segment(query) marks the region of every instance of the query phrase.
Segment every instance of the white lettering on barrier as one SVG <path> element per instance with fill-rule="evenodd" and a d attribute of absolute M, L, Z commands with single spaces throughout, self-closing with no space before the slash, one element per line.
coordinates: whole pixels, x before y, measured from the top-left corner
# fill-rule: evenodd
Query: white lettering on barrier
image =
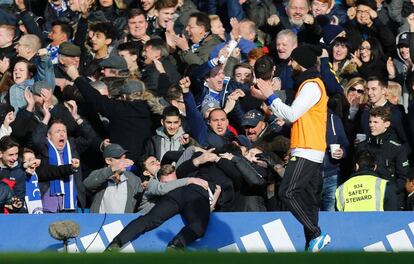
<path fill-rule="evenodd" d="M 274 221 L 273 221 L 262 226 L 275 252 L 295 252 L 296 250 L 283 224 L 281 220 L 282 219 L 278 219 Z"/>
<path fill-rule="evenodd" d="M 102 240 L 102 239 L 98 233 L 93 233 L 86 236 L 81 237 L 80 240 L 81 241 L 83 246 L 88 253 L 92 252 L 95 253 L 103 252 L 105 248 L 105 246 Z"/>
<path fill-rule="evenodd" d="M 120 220 L 119 220 L 103 226 L 103 230 L 109 242 L 110 242 L 121 232 L 124 227 Z M 135 251 L 131 243 L 128 243 L 124 245 L 125 246 L 121 249 L 121 253 L 122 252 L 134 253 Z"/>
<path fill-rule="evenodd" d="M 246 252 L 268 252 L 268 251 L 261 236 L 260 236 L 259 232 L 256 232 L 243 236 L 240 238 L 246 250 Z"/>
<path fill-rule="evenodd" d="M 409 226 L 409 227 L 413 235 L 414 235 L 414 222 L 411 223 L 407 225 Z"/>
<path fill-rule="evenodd" d="M 364 251 L 371 252 L 386 252 L 386 249 L 383 243 L 383 242 L 379 241 L 381 242 L 377 242 L 368 246 L 364 247 Z"/>
<path fill-rule="evenodd" d="M 296 250 L 280 218 L 276 220 L 262 225 L 267 237 L 275 252 L 294 252 Z M 387 239 L 393 251 L 413 251 L 414 249 L 412 244 L 407 234 L 403 229 L 385 236 Z M 247 252 L 269 252 L 259 232 L 254 232 L 240 238 Z M 82 237 L 80 239 L 84 248 L 89 247 L 87 252 L 101 252 L 106 248 L 100 236 L 96 233 L 93 233 Z M 103 226 L 103 230 L 108 240 L 111 241 L 124 228 L 120 220 L 119 220 Z M 379 241 L 362 248 L 366 251 L 383 252 L 388 251 L 382 241 Z M 220 252 L 241 252 L 236 242 L 217 249 Z M 80 252 L 76 244 L 74 243 L 68 245 L 68 253 Z M 129 243 L 121 250 L 124 252 L 135 252 L 133 245 Z M 414 236 L 414 221 L 408 224 L 408 225 Z M 62 251 L 63 247 L 57 250 Z"/>
<path fill-rule="evenodd" d="M 228 245 L 224 247 L 219 248 L 218 251 L 221 252 L 240 252 L 240 250 L 236 243 L 234 243 L 229 245 Z"/>
<path fill-rule="evenodd" d="M 390 244 L 393 250 L 394 251 L 398 252 L 399 251 L 413 251 L 413 246 L 410 241 L 407 234 L 404 230 L 401 230 L 394 233 L 390 234 L 386 236 L 388 241 Z"/>
<path fill-rule="evenodd" d="M 407 234 L 404 230 L 400 230 L 400 231 L 395 232 L 388 235 L 386 237 L 393 251 L 413 251 L 414 249 L 412 244 Z M 387 251 L 383 243 L 383 242 L 380 241 L 364 247 L 364 251 L 373 251 L 378 252 Z M 408 224 L 408 225 L 412 233 L 414 234 L 414 222 L 412 222 Z"/>

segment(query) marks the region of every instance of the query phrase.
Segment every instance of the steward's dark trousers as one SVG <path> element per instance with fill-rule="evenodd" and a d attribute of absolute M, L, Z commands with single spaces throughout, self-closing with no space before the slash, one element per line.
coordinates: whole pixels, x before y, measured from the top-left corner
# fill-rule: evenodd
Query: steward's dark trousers
<path fill-rule="evenodd" d="M 306 242 L 307 246 L 311 239 L 318 237 L 321 233 L 318 223 L 318 215 L 320 204 L 322 184 L 322 176 L 320 172 L 320 168 L 321 164 L 302 158 L 292 157 L 287 165 L 286 170 L 279 189 L 279 196 L 282 201 L 296 218 L 304 227 Z"/>
<path fill-rule="evenodd" d="M 174 190 L 160 198 L 152 210 L 145 215 L 139 217 L 128 224 L 114 240 L 118 245 L 122 246 L 128 242 L 133 240 L 142 234 L 159 226 L 167 220 L 180 212 L 186 224 L 176 236 L 170 241 L 169 245 L 174 245 L 177 247 L 185 247 L 192 242 L 203 236 L 208 225 L 210 214 L 210 206 L 207 191 L 196 185 L 191 184 Z"/>

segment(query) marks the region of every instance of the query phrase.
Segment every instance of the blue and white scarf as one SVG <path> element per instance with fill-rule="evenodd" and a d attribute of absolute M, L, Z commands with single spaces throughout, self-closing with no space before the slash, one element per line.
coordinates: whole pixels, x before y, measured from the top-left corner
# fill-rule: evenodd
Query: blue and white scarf
<path fill-rule="evenodd" d="M 50 181 L 50 195 L 54 196 L 63 195 L 63 210 L 72 210 L 76 209 L 76 198 L 77 196 L 74 176 L 73 174 L 63 180 L 56 180 Z M 50 165 L 57 165 L 57 166 L 61 165 L 70 164 L 72 157 L 71 148 L 69 142 L 66 143 L 63 150 L 63 161 L 58 151 L 49 139 L 47 139 L 49 162 Z"/>
<path fill-rule="evenodd" d="M 56 6 L 52 3 L 50 3 L 50 5 L 55 12 L 56 12 L 58 18 L 63 12 L 65 12 L 67 9 L 67 5 L 65 1 L 62 1 L 61 4 L 61 6 Z"/>
<path fill-rule="evenodd" d="M 38 177 L 36 173 L 32 174 L 34 175 L 28 175 L 27 174 L 25 183 L 26 187 L 26 191 L 25 200 L 29 214 L 43 214 L 43 207 L 41 197 L 41 192 L 39 188 L 38 181 Z"/>
<path fill-rule="evenodd" d="M 198 50 L 205 40 L 210 34 L 209 30 L 208 32 L 206 32 L 204 36 L 202 38 L 198 43 L 193 43 L 190 48 L 191 48 L 192 53 L 194 53 Z"/>
<path fill-rule="evenodd" d="M 52 64 L 58 64 L 58 58 L 59 46 L 53 46 L 49 44 L 46 48 L 48 52 L 48 54 L 52 62 Z"/>

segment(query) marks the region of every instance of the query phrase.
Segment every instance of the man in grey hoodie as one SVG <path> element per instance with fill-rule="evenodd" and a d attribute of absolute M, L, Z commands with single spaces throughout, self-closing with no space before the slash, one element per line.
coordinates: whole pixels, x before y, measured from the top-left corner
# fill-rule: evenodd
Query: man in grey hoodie
<path fill-rule="evenodd" d="M 161 125 L 156 131 L 156 135 L 152 136 L 148 141 L 146 147 L 146 154 L 149 156 L 155 156 L 159 160 L 161 160 L 166 152 L 171 151 L 175 151 L 184 150 L 185 146 L 189 143 L 190 139 L 188 134 L 186 134 L 181 126 L 181 119 L 179 110 L 174 106 L 169 106 L 164 109 L 163 114 L 161 121 Z"/>

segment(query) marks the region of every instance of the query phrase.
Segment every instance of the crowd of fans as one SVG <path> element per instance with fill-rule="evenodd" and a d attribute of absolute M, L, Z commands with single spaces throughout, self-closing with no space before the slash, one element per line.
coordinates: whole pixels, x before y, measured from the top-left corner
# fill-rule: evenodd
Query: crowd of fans
<path fill-rule="evenodd" d="M 413 74 L 414 41 L 414 2 L 405 0 L 311 0 L 229 0 L 225 1 L 199 0 L 13 0 L 0 0 L 0 206 L 3 213 L 52 213 L 75 212 L 110 213 L 148 213 L 160 197 L 178 188 L 193 184 L 209 190 L 211 211 L 278 211 L 286 209 L 277 192 L 290 156 L 291 122 L 272 113 L 261 90 L 269 88 L 289 106 L 293 102 L 300 83 L 295 77 L 291 54 L 296 47 L 307 46 L 318 56 L 317 62 L 307 67 L 319 72 L 329 98 L 326 120 L 326 152 L 321 169 L 322 179 L 320 208 L 325 211 L 346 210 L 342 200 L 355 198 L 343 196 L 344 182 L 358 175 L 370 175 L 383 180 L 386 196 L 381 207 L 371 210 L 413 210 L 414 174 L 410 170 L 414 145 Z M 303 53 L 301 60 L 306 63 L 310 54 Z"/>

